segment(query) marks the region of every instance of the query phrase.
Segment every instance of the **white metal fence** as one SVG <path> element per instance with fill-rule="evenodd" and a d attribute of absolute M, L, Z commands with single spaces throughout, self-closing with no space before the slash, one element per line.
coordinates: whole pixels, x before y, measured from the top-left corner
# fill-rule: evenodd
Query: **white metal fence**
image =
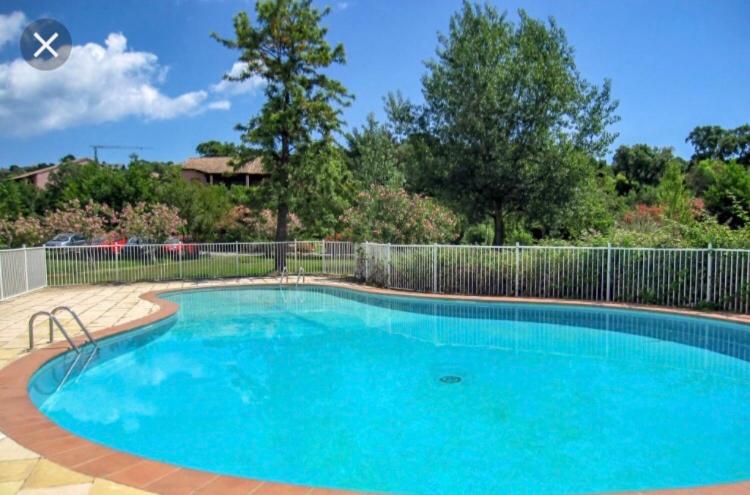
<path fill-rule="evenodd" d="M 667 249 L 598 247 L 399 245 L 322 241 L 289 241 L 291 242 L 163 244 L 10 249 L 0 251 L 0 300 L 46 286 L 169 280 L 266 276 L 276 274 L 285 266 L 292 277 L 302 269 L 305 273 L 355 277 L 366 283 L 391 288 L 434 293 L 570 299 L 649 304 L 750 313 L 750 250 L 704 249 Z"/>
<path fill-rule="evenodd" d="M 45 248 L 41 247 L 25 248 L 0 250 L 0 301 L 47 286 L 47 278 L 45 252 Z"/>
<path fill-rule="evenodd" d="M 452 294 L 571 299 L 651 304 L 666 306 L 724 310 L 741 313 L 750 313 L 750 250 L 706 249 L 673 249 L 589 247 L 506 246 L 397 245 L 365 243 L 359 249 L 357 276 L 360 280 L 379 286 L 415 291 Z"/>
<path fill-rule="evenodd" d="M 45 248 L 48 283 L 55 286 L 84 284 L 195 279 L 249 277 L 265 276 L 279 273 L 281 268 L 286 267 L 290 276 L 295 276 L 302 269 L 305 274 L 321 274 L 345 276 L 353 274 L 355 263 L 354 244 L 347 242 L 319 241 L 292 241 L 280 243 L 270 242 L 246 243 L 198 243 L 52 247 Z"/>

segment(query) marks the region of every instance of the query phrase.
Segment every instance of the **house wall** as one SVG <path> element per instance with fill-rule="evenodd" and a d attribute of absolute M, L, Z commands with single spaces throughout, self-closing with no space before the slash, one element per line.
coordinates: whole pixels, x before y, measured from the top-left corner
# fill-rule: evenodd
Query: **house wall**
<path fill-rule="evenodd" d="M 189 170 L 183 169 L 181 172 L 182 176 L 185 180 L 203 183 L 208 183 L 208 180 L 205 174 L 201 172 L 193 170 Z"/>
<path fill-rule="evenodd" d="M 32 176 L 32 184 L 37 188 L 41 190 L 45 189 L 50 179 L 50 175 L 51 175 L 50 171 L 45 171 Z"/>

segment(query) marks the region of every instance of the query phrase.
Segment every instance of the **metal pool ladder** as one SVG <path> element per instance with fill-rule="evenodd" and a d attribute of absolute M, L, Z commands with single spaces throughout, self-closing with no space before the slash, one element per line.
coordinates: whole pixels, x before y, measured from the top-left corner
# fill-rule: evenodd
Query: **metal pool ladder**
<path fill-rule="evenodd" d="M 98 345 L 78 316 L 72 309 L 66 306 L 58 306 L 49 312 L 45 311 L 39 311 L 31 316 L 28 323 L 29 341 L 29 351 L 33 349 L 34 345 L 33 331 L 34 329 L 34 323 L 39 316 L 47 316 L 49 324 L 49 343 L 53 343 L 53 334 L 55 325 L 63 335 L 71 347 L 77 353 L 81 353 L 80 349 L 73 341 L 64 327 L 55 315 L 62 311 L 67 312 L 73 317 L 88 340 L 97 349 Z"/>
<path fill-rule="evenodd" d="M 305 275 L 304 268 L 301 266 L 300 265 L 298 272 L 296 281 L 296 285 L 299 285 L 301 278 L 302 283 L 305 283 Z"/>
<path fill-rule="evenodd" d="M 284 280 L 285 276 L 288 284 L 289 280 L 289 276 L 288 267 L 284 266 L 282 271 L 281 272 L 279 280 L 279 284 L 284 284 Z"/>

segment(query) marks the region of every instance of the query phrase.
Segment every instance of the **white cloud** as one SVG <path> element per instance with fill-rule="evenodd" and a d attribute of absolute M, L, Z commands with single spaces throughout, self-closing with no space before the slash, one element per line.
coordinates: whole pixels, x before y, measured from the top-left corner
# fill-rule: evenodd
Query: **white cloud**
<path fill-rule="evenodd" d="M 229 110 L 231 107 L 231 102 L 228 100 L 219 100 L 209 104 L 208 107 L 209 109 L 222 110 Z"/>
<path fill-rule="evenodd" d="M 337 8 L 342 11 L 348 9 L 350 5 L 348 2 L 344 1 L 341 1 L 337 3 Z"/>
<path fill-rule="evenodd" d="M 253 93 L 261 88 L 265 85 L 265 80 L 261 77 L 257 75 L 253 75 L 247 79 L 240 81 L 233 81 L 224 79 L 217 83 L 211 86 L 211 90 L 218 93 L 226 93 L 232 95 L 237 95 L 247 93 Z M 247 69 L 247 62 L 235 62 L 227 74 L 227 76 L 235 78 L 241 76 Z"/>
<path fill-rule="evenodd" d="M 7 43 L 18 41 L 20 35 L 26 23 L 26 17 L 23 12 L 16 11 L 9 14 L 0 14 L 0 49 Z"/>
<path fill-rule="evenodd" d="M 158 64 L 158 57 L 153 53 L 128 50 L 126 37 L 120 33 L 110 33 L 103 46 L 96 43 L 74 46 L 67 62 L 55 71 L 40 71 L 33 68 L 20 58 L 0 65 L 0 134 L 30 135 L 77 125 L 115 121 L 130 116 L 151 120 L 160 120 L 195 114 L 208 110 L 224 110 L 230 107 L 224 102 L 207 102 L 209 95 L 205 90 L 192 91 L 173 97 L 163 94 L 157 86 L 163 83 L 167 75 L 167 68 Z"/>

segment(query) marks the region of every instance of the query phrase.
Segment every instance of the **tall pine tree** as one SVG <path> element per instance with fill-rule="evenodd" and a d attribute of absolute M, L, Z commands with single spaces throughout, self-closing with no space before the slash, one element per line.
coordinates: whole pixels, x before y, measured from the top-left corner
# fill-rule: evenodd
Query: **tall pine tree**
<path fill-rule="evenodd" d="M 261 77 L 265 84 L 265 101 L 258 115 L 253 116 L 246 125 L 237 126 L 242 133 L 241 139 L 243 144 L 236 157 L 237 165 L 260 155 L 269 178 L 264 184 L 277 209 L 276 242 L 287 241 L 287 226 L 290 207 L 296 203 L 305 204 L 305 199 L 294 196 L 310 188 L 299 187 L 302 180 L 309 182 L 314 176 L 328 173 L 327 164 L 319 158 L 331 155 L 331 148 L 336 147 L 332 136 L 342 128 L 341 109 L 349 103 L 351 97 L 343 84 L 325 75 L 325 69 L 332 65 L 345 63 L 344 45 L 338 44 L 332 47 L 326 40 L 327 29 L 321 25 L 322 19 L 329 13 L 329 9 L 319 10 L 312 6 L 312 0 L 258 0 L 255 7 L 255 19 L 253 23 L 245 11 L 234 16 L 234 39 L 227 39 L 214 34 L 213 37 L 225 46 L 240 51 L 239 60 L 244 68 L 239 75 L 224 77 L 233 81 L 243 81 L 253 77 Z M 282 252 L 276 261 L 277 269 L 283 268 L 284 257 Z"/>

